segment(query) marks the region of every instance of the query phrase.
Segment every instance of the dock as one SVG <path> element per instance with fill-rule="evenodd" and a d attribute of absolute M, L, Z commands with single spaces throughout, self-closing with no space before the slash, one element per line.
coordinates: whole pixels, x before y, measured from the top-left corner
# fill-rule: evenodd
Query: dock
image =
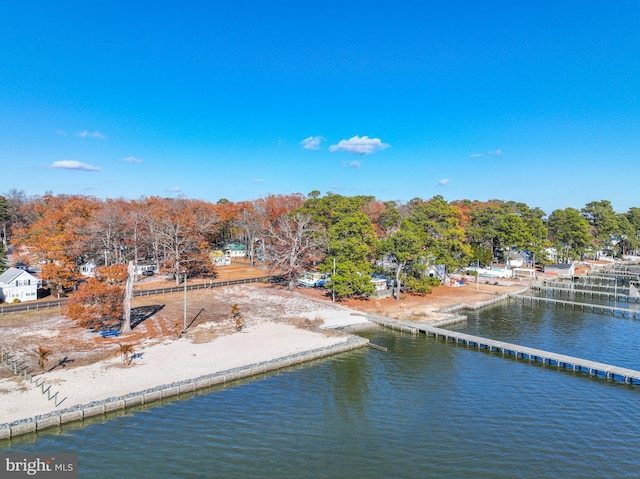
<path fill-rule="evenodd" d="M 608 278 L 612 280 L 619 279 L 631 280 L 640 281 L 640 275 L 637 271 L 619 270 L 600 270 L 596 272 L 598 273 L 584 275 L 586 276 L 583 277 L 592 278 L 590 277 Z"/>
<path fill-rule="evenodd" d="M 502 341 L 489 339 L 464 333 L 447 330 L 429 324 L 397 320 L 376 315 L 368 315 L 367 319 L 384 327 L 413 334 L 423 333 L 427 336 L 461 345 L 491 353 L 496 353 L 517 359 L 549 366 L 554 366 L 559 370 L 566 370 L 588 374 L 595 377 L 620 381 L 629 384 L 640 384 L 640 371 L 561 354 Z"/>
<path fill-rule="evenodd" d="M 614 301 L 618 301 L 630 303 L 636 303 L 640 302 L 640 297 L 632 296 L 621 293 L 606 291 L 600 291 L 588 289 L 578 289 L 570 287 L 565 287 L 552 285 L 532 284 L 531 289 L 535 290 L 552 292 L 554 293 L 581 296 L 585 297 L 603 299 Z"/>
<path fill-rule="evenodd" d="M 428 336 L 439 338 L 472 347 L 515 357 L 517 359 L 524 359 L 530 362 L 534 361 L 542 364 L 555 366 L 559 369 L 568 369 L 574 371 L 587 373 L 594 376 L 622 381 L 628 384 L 635 383 L 640 383 L 640 371 L 620 367 L 556 353 L 495 340 L 488 339 L 463 333 L 455 332 L 428 326 L 420 329 Z"/>
<path fill-rule="evenodd" d="M 587 303 L 551 298 L 522 295 L 508 295 L 512 299 L 516 299 L 533 304 L 538 303 L 545 303 L 565 307 L 570 307 L 576 309 L 580 309 L 583 311 L 589 311 L 597 313 L 616 315 L 618 312 L 622 317 L 626 317 L 636 319 L 640 316 L 640 309 L 634 309 L 611 306 Z"/>

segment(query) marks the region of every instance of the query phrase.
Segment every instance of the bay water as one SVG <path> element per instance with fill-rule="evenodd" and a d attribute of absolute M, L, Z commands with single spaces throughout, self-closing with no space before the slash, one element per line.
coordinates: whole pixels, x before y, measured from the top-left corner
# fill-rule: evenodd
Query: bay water
<path fill-rule="evenodd" d="M 188 398 L 143 407 L 86 424 L 0 442 L 0 452 L 47 453 L 78 453 L 81 478 L 389 478 L 620 478 L 640 476 L 640 387 L 538 364 L 425 337 L 381 330 L 365 334 L 374 342 L 389 350 L 363 349 L 273 373 L 260 378 L 194 394 Z M 640 370 L 640 321 L 547 306 L 533 306 L 512 301 L 466 314 L 469 320 L 449 328 L 474 334 Z"/>

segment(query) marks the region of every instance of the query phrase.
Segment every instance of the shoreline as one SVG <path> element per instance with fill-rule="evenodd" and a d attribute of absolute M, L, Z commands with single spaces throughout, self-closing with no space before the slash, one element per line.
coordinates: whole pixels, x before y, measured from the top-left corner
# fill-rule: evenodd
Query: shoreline
<path fill-rule="evenodd" d="M 200 390 L 281 369 L 365 347 L 369 344 L 369 340 L 357 336 L 349 335 L 344 340 L 331 345 L 288 355 L 269 360 L 221 371 L 130 393 L 124 396 L 116 396 L 66 408 L 49 413 L 21 419 L 0 425 L 0 440 L 6 440 L 30 433 L 35 433 L 70 423 L 81 422 L 87 419 L 120 410 L 125 410 L 137 406 L 154 403 L 168 398 L 174 398 Z"/>
<path fill-rule="evenodd" d="M 351 309 L 328 303 L 321 304 L 296 295 L 253 288 L 240 290 L 233 288 L 209 297 L 210 301 L 245 302 L 245 326 L 242 331 L 227 332 L 232 326 L 217 322 L 206 322 L 193 327 L 188 334 L 178 339 L 166 338 L 160 342 L 143 338 L 135 348 L 135 358 L 126 366 L 117 352 L 104 359 L 88 364 L 51 370 L 33 377 L 34 382 L 19 375 L 0 379 L 0 440 L 35 432 L 88 418 L 213 386 L 356 349 L 368 345 L 367 339 L 340 331 L 342 327 L 368 323 L 366 318 Z M 106 347 L 116 347 L 117 343 L 109 342 Z M 41 335 L 50 334 L 44 330 L 38 330 Z M 247 304 L 260 305 L 251 309 Z M 106 340 L 96 339 L 101 345 Z"/>

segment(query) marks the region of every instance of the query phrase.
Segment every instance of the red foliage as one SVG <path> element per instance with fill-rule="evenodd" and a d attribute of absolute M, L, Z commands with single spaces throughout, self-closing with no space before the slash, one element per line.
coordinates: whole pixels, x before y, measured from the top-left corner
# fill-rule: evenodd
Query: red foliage
<path fill-rule="evenodd" d="M 120 325 L 124 312 L 123 301 L 125 289 L 121 286 L 92 278 L 86 283 L 82 284 L 70 298 L 63 309 L 63 313 L 69 318 L 76 321 L 79 326 L 96 329 L 106 329 Z"/>

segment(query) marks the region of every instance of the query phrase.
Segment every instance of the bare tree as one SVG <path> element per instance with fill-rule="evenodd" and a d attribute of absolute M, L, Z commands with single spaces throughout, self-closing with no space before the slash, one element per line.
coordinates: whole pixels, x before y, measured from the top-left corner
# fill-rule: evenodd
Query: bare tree
<path fill-rule="evenodd" d="M 149 222 L 150 229 L 159 247 L 162 251 L 164 266 L 175 276 L 177 286 L 183 274 L 201 266 L 203 257 L 202 250 L 206 243 L 204 239 L 206 233 L 215 223 L 215 217 L 212 212 L 208 210 L 203 203 L 182 198 L 168 200 L 151 214 Z"/>
<path fill-rule="evenodd" d="M 302 271 L 318 261 L 323 247 L 326 243 L 326 235 L 323 227 L 314 222 L 309 214 L 297 212 L 290 215 L 281 215 L 274 221 L 268 223 L 265 238 L 269 246 L 266 259 L 272 270 L 279 272 L 288 280 L 289 289 L 293 289 L 297 278 Z"/>
<path fill-rule="evenodd" d="M 266 220 L 263 208 L 259 208 L 258 202 L 252 203 L 247 203 L 243 205 L 244 207 L 239 211 L 238 216 L 235 221 L 235 225 L 242 229 L 244 233 L 251 266 L 253 266 L 255 261 L 255 245 L 256 241 L 263 230 Z"/>

